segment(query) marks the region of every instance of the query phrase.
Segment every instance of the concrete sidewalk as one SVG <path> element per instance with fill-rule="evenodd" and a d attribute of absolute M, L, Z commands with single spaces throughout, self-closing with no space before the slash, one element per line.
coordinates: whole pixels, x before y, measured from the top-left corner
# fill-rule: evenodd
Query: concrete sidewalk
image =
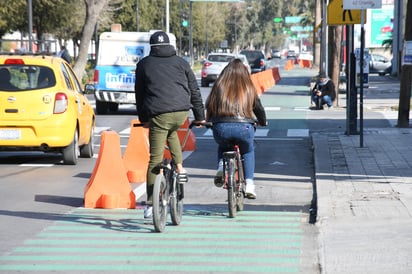
<path fill-rule="evenodd" d="M 399 81 L 387 78 L 393 83 L 378 84 L 367 90 L 364 97 L 364 115 L 363 146 L 361 146 L 360 135 L 345 135 L 346 117 L 345 99 L 340 99 L 340 106 L 331 110 L 311 111 L 308 118 L 309 128 L 313 139 L 316 176 L 317 204 L 317 225 L 319 229 L 319 259 L 322 273 L 374 273 L 411 273 L 412 267 L 412 129 L 396 128 L 397 111 L 393 111 L 391 107 L 398 105 Z"/>

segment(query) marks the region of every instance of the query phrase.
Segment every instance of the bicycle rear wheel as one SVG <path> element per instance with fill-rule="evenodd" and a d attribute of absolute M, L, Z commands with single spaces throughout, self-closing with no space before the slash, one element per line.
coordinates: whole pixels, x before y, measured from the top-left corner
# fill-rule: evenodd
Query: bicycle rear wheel
<path fill-rule="evenodd" d="M 184 186 L 185 185 L 176 183 L 176 180 L 174 180 L 174 184 L 173 191 L 171 194 L 170 201 L 170 212 L 172 223 L 175 225 L 179 225 L 182 219 L 183 211 L 183 196 Z"/>
<path fill-rule="evenodd" d="M 228 180 L 227 184 L 228 200 L 228 206 L 229 216 L 230 218 L 234 218 L 236 217 L 237 209 L 237 200 L 235 176 L 235 159 L 232 158 L 228 160 L 227 171 L 228 177 L 227 175 Z"/>
<path fill-rule="evenodd" d="M 167 213 L 168 209 L 167 206 L 168 202 L 167 183 L 166 179 L 162 173 L 158 174 L 155 180 L 153 192 L 153 222 L 155 231 L 159 232 L 163 232 L 165 228 L 167 219 Z"/>

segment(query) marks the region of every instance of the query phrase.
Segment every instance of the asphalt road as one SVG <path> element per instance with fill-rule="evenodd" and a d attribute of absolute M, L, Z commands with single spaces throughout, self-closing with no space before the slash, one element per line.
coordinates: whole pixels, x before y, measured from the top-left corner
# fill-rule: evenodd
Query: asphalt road
<path fill-rule="evenodd" d="M 2 175 L 0 179 L 0 243 L 0 273 L 39 271 L 43 273 L 95 273 L 105 271 L 111 272 L 168 273 L 262 272 L 266 273 L 287 272 L 318 273 L 317 250 L 317 228 L 311 223 L 314 206 L 312 144 L 307 125 L 308 102 L 308 79 L 314 72 L 308 70 L 296 71 L 282 72 L 282 81 L 262 95 L 262 101 L 266 109 L 269 122 L 268 128 L 258 128 L 256 132 L 256 168 L 257 200 L 246 200 L 245 210 L 234 219 L 228 218 L 226 198 L 226 191 L 212 185 L 216 166 L 216 144 L 207 129 L 195 129 L 197 140 L 197 150 L 186 154 L 185 165 L 189 172 L 190 180 L 185 189 L 185 210 L 181 226 L 167 226 L 163 234 L 155 233 L 150 222 L 143 219 L 142 203 L 145 199 L 144 185 L 131 184 L 138 196 L 137 209 L 87 209 L 83 207 L 84 189 L 92 174 L 96 159 L 80 159 L 78 166 L 63 166 L 58 155 L 44 155 L 40 153 L 0 153 L 0 166 Z M 133 106 L 122 106 L 117 114 L 97 116 L 96 151 L 100 149 L 100 134 L 105 130 L 115 130 L 120 136 L 122 152 L 128 143 L 130 121 L 137 117 Z M 202 88 L 202 94 L 205 99 L 211 88 Z"/>

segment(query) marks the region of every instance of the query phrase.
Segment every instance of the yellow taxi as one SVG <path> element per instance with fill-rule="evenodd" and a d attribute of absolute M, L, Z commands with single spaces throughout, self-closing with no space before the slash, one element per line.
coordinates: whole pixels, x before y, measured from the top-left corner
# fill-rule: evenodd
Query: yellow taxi
<path fill-rule="evenodd" d="M 95 116 L 93 108 L 87 99 L 80 83 L 69 64 L 59 57 L 42 55 L 0 55 L 0 151 L 37 151 L 61 153 L 65 165 L 76 165 L 79 157 L 92 158 L 94 153 L 93 148 L 95 120 Z"/>

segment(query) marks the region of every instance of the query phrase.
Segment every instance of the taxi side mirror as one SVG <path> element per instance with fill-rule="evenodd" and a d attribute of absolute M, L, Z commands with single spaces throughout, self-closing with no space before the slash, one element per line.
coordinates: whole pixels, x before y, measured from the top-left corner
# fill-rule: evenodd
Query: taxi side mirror
<path fill-rule="evenodd" d="M 95 84 L 86 84 L 84 89 L 84 93 L 87 94 L 94 94 L 94 93 L 96 89 L 94 85 Z"/>

